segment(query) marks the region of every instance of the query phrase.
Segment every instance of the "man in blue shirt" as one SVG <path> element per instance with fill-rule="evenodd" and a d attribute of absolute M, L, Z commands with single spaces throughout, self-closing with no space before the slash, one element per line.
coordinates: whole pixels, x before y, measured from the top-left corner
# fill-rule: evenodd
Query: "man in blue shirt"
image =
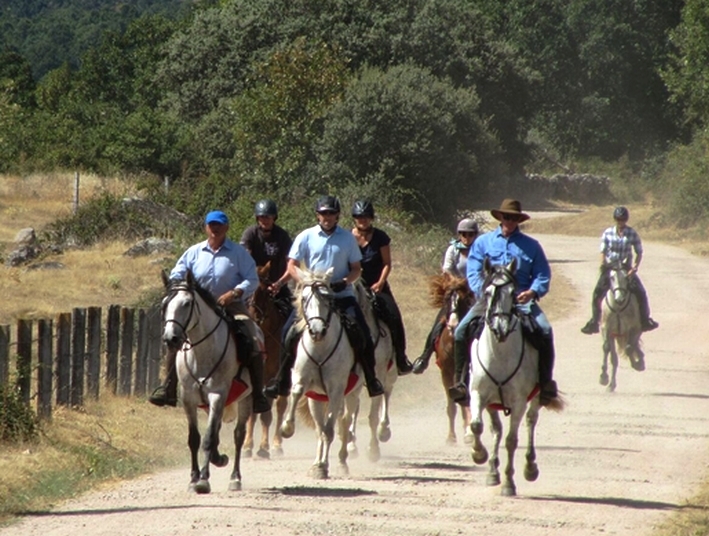
<path fill-rule="evenodd" d="M 258 279 L 254 260 L 245 248 L 227 238 L 229 223 L 227 215 L 221 211 L 212 211 L 205 217 L 205 230 L 207 239 L 188 248 L 179 259 L 170 274 L 170 281 L 184 280 L 189 269 L 200 286 L 210 292 L 220 306 L 224 307 L 225 311 L 233 316 L 237 314 L 248 315 L 244 300 L 250 296 L 258 286 Z M 263 364 L 260 356 L 252 351 L 251 335 L 247 327 L 240 321 L 235 320 L 237 332 L 239 361 L 249 369 L 252 384 L 254 413 L 262 413 L 270 410 L 270 403 L 263 395 Z M 167 377 L 165 383 L 154 391 L 149 398 L 150 403 L 160 406 L 176 406 L 177 373 L 175 365 L 176 351 L 169 351 L 166 357 Z"/>
<path fill-rule="evenodd" d="M 384 391 L 382 385 L 376 377 L 374 350 L 372 339 L 366 321 L 358 304 L 351 284 L 358 279 L 361 273 L 361 253 L 355 237 L 351 233 L 338 225 L 341 208 L 339 200 L 332 196 L 321 196 L 316 203 L 315 209 L 318 221 L 318 225 L 302 231 L 295 239 L 289 253 L 288 272 L 295 281 L 299 279 L 295 269 L 302 261 L 308 270 L 315 272 L 324 272 L 333 267 L 331 288 L 335 293 L 335 305 L 345 314 L 356 319 L 364 338 L 364 347 L 357 357 L 362 367 L 368 392 L 370 397 L 381 395 Z M 265 395 L 272 398 L 289 395 L 291 383 L 291 370 L 294 358 L 290 350 L 295 335 L 291 329 L 295 318 L 295 310 L 286 322 L 283 332 L 283 350 L 279 372 L 273 382 L 264 389 Z"/>
<path fill-rule="evenodd" d="M 554 359 L 554 349 L 552 328 L 537 301 L 548 293 L 551 276 L 551 270 L 542 247 L 538 242 L 519 230 L 519 224 L 529 219 L 529 215 L 523 212 L 519 200 L 505 199 L 499 209 L 491 211 L 492 216 L 501 223 L 496 229 L 477 238 L 468 256 L 467 275 L 469 285 L 477 301 L 455 331 L 454 353 L 457 383 L 449 389 L 449 394 L 455 402 L 464 403 L 470 399 L 467 386 L 470 340 L 467 334 L 470 326 L 474 338 L 478 337 L 484 326 L 485 303 L 483 297 L 483 262 L 487 257 L 493 265 L 507 265 L 513 258 L 517 260 L 516 280 L 517 284 L 517 308 L 519 312 L 533 317 L 541 333 L 536 343 L 539 354 L 539 369 L 540 403 L 545 406 L 558 396 L 556 384 L 552 378 Z"/>

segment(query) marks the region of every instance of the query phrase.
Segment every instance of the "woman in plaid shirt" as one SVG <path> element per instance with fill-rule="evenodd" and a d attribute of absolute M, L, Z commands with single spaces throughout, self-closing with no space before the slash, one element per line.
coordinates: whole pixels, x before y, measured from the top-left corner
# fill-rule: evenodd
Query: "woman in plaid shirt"
<path fill-rule="evenodd" d="M 601 311 L 601 303 L 610 286 L 608 275 L 607 266 L 618 262 L 626 268 L 630 275 L 635 275 L 631 279 L 630 289 L 636 297 L 640 310 L 642 330 L 649 331 L 657 328 L 659 324 L 650 317 L 649 305 L 646 291 L 639 278 L 637 273 L 643 254 L 642 242 L 639 235 L 633 228 L 628 226 L 629 212 L 626 207 L 620 206 L 614 210 L 613 217 L 617 225 L 607 228 L 604 232 L 601 239 L 601 266 L 600 275 L 593 293 L 592 304 L 592 319 L 580 330 L 586 334 L 599 333 L 599 322 Z"/>

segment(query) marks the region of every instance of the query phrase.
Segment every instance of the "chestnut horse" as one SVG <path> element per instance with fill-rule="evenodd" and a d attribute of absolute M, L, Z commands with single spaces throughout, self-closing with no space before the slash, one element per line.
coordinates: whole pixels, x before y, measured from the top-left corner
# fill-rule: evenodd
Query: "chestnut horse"
<path fill-rule="evenodd" d="M 475 299 L 466 279 L 457 277 L 447 273 L 430 277 L 429 284 L 430 302 L 433 307 L 444 310 L 445 314 L 442 322 L 446 322 L 446 327 L 435 343 L 436 362 L 440 370 L 447 406 L 446 410 L 449 421 L 448 444 L 455 444 L 457 440 L 455 429 L 455 421 L 457 413 L 457 404 L 448 397 L 448 388 L 454 384 L 455 369 L 453 356 L 454 342 L 454 332 L 459 323 L 473 304 Z M 465 433 L 464 442 L 469 444 L 472 440 L 472 435 L 469 428 L 471 417 L 469 407 L 464 407 L 460 409 Z"/>
<path fill-rule="evenodd" d="M 285 315 L 277 306 L 268 289 L 272 283 L 269 279 L 270 261 L 265 265 L 257 268 L 259 279 L 259 285 L 249 301 L 249 313 L 264 333 L 265 340 L 266 360 L 264 364 L 264 384 L 276 376 L 279 366 L 279 359 L 282 345 L 281 332 L 286 319 Z M 261 442 L 256 456 L 266 459 L 270 458 L 269 429 L 273 421 L 273 410 L 259 415 L 252 415 L 247 423 L 246 436 L 242 453 L 243 457 L 252 457 L 254 442 L 254 430 L 257 417 L 261 423 Z M 279 397 L 275 403 L 276 413 L 276 420 L 273 441 L 273 453 L 277 455 L 283 455 L 282 440 L 280 429 L 287 404 L 287 397 Z"/>

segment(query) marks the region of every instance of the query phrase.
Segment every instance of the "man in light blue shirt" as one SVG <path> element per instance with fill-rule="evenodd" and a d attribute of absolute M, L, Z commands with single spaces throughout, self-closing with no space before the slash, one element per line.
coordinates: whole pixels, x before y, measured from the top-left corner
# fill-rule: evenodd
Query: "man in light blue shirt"
<path fill-rule="evenodd" d="M 454 339 L 454 354 L 457 383 L 448 390 L 451 398 L 460 403 L 465 403 L 469 398 L 467 383 L 470 342 L 468 335 L 469 325 L 473 330 L 473 338 L 477 338 L 484 327 L 485 302 L 483 298 L 483 264 L 486 258 L 494 265 L 506 265 L 516 258 L 517 264 L 515 275 L 517 286 L 516 302 L 518 312 L 533 316 L 541 334 L 538 338 L 540 403 L 545 406 L 558 396 L 557 387 L 552 377 L 554 361 L 553 331 L 537 301 L 548 293 L 551 276 L 551 269 L 540 243 L 519 230 L 519 224 L 529 219 L 529 215 L 523 212 L 519 200 L 505 199 L 499 209 L 491 211 L 492 216 L 501 223 L 497 228 L 477 238 L 468 257 L 467 268 L 468 283 L 476 298 L 476 303 L 456 328 Z"/>
<path fill-rule="evenodd" d="M 348 315 L 355 318 L 363 334 L 365 346 L 361 354 L 356 356 L 362 367 L 368 392 L 371 397 L 383 394 L 383 386 L 376 377 L 373 341 L 364 316 L 356 300 L 352 285 L 361 275 L 361 251 L 353 234 L 338 225 L 341 208 L 339 200 L 332 196 L 321 196 L 316 203 L 315 209 L 319 224 L 302 232 L 295 238 L 289 254 L 288 271 L 293 279 L 297 281 L 298 277 L 295 268 L 302 262 L 309 271 L 324 272 L 333 267 L 331 288 L 335 293 L 335 306 Z M 291 384 L 291 370 L 294 359 L 290 348 L 293 341 L 291 328 L 295 318 L 295 310 L 286 322 L 283 332 L 283 352 L 281 356 L 281 365 L 276 378 L 264 391 L 267 397 L 288 396 Z"/>
<path fill-rule="evenodd" d="M 244 247 L 227 238 L 229 223 L 227 215 L 221 211 L 212 211 L 205 217 L 205 230 L 207 239 L 188 248 L 179 259 L 170 274 L 170 281 L 185 280 L 188 270 L 192 272 L 198 284 L 212 295 L 220 306 L 230 315 L 249 315 L 244 300 L 254 292 L 258 285 L 258 278 L 254 260 Z M 270 404 L 263 395 L 263 364 L 260 356 L 255 355 L 251 349 L 250 330 L 239 320 L 234 320 L 237 331 L 238 353 L 240 362 L 249 369 L 252 382 L 254 413 L 262 413 L 270 410 Z M 167 371 L 167 381 L 150 395 L 149 401 L 157 406 L 176 405 L 177 378 L 175 364 L 176 351 L 169 351 L 166 357 Z"/>

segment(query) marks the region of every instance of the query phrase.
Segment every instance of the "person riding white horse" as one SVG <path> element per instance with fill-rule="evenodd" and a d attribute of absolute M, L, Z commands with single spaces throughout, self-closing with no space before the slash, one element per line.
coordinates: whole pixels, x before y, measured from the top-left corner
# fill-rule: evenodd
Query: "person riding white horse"
<path fill-rule="evenodd" d="M 184 280 L 189 269 L 201 287 L 207 289 L 221 306 L 231 315 L 249 315 L 243 300 L 252 295 L 258 284 L 255 261 L 245 249 L 228 238 L 229 222 L 228 216 L 223 211 L 213 211 L 208 213 L 205 219 L 205 232 L 208 239 L 188 248 L 178 260 L 169 277 L 171 281 Z M 251 330 L 240 320 L 235 319 L 233 325 L 237 333 L 238 355 L 239 361 L 249 369 L 253 390 L 253 413 L 263 413 L 269 411 L 272 405 L 263 395 L 263 364 L 259 353 L 254 351 Z M 167 376 L 164 384 L 155 389 L 148 399 L 156 406 L 177 406 L 177 375 L 175 364 L 177 349 L 170 349 L 166 355 L 166 366 Z"/>
<path fill-rule="evenodd" d="M 331 287 L 335 294 L 334 299 L 335 306 L 341 311 L 349 336 L 353 339 L 359 339 L 361 348 L 356 357 L 362 368 L 368 392 L 370 397 L 382 395 L 384 391 L 382 383 L 376 378 L 374 348 L 370 332 L 352 289 L 352 283 L 360 277 L 362 256 L 354 235 L 338 225 L 341 208 L 340 202 L 335 196 L 325 195 L 318 198 L 315 205 L 318 224 L 300 233 L 295 239 L 289 254 L 288 270 L 292 278 L 298 283 L 298 273 L 296 269 L 301 261 L 310 272 L 324 273 L 332 267 L 333 271 Z M 281 356 L 281 365 L 276 378 L 264 388 L 264 394 L 272 399 L 289 394 L 291 385 L 291 370 L 295 356 L 291 350 L 292 345 L 300 336 L 296 329 L 292 329 L 295 318 L 295 310 L 286 322 L 283 332 L 283 352 Z"/>
<path fill-rule="evenodd" d="M 519 229 L 519 224 L 529 219 L 529 215 L 523 212 L 519 200 L 504 199 L 499 209 L 491 209 L 491 215 L 501 223 L 496 229 L 482 235 L 475 240 L 467 261 L 467 278 L 471 289 L 476 297 L 476 302 L 455 330 L 454 356 L 456 369 L 456 384 L 449 389 L 449 394 L 454 401 L 465 404 L 469 401 L 468 382 L 470 359 L 470 341 L 478 338 L 484 326 L 485 302 L 483 295 L 483 265 L 486 258 L 494 265 L 506 265 L 516 258 L 516 270 L 514 276 L 517 282 L 516 308 L 518 313 L 530 316 L 536 325 L 533 336 L 539 355 L 540 405 L 547 405 L 558 396 L 556 381 L 552 379 L 555 354 L 552 328 L 538 302 L 549 290 L 551 275 L 550 267 L 541 245 Z"/>
<path fill-rule="evenodd" d="M 650 309 L 646 291 L 637 274 L 643 255 L 643 248 L 641 239 L 636 230 L 627 225 L 629 218 L 629 210 L 622 205 L 614 209 L 613 217 L 615 221 L 615 225 L 606 229 L 602 234 L 600 247 L 601 265 L 599 277 L 592 298 L 592 317 L 581 330 L 583 334 L 593 334 L 599 332 L 599 324 L 601 312 L 601 303 L 609 288 L 608 266 L 618 263 L 628 270 L 630 278 L 630 290 L 636 296 L 640 312 L 642 332 L 654 330 L 659 327 L 658 323 L 650 317 Z M 633 252 L 636 254 L 633 263 Z"/>
<path fill-rule="evenodd" d="M 467 261 L 470 249 L 479 234 L 478 222 L 471 218 L 464 218 L 458 222 L 457 229 L 458 237 L 451 241 L 445 253 L 441 272 L 465 279 L 467 272 Z M 424 350 L 420 356 L 413 363 L 413 374 L 421 374 L 427 369 L 430 359 L 434 352 L 436 342 L 439 338 L 446 323 L 444 306 L 437 314 L 432 327 L 426 339 Z"/>

